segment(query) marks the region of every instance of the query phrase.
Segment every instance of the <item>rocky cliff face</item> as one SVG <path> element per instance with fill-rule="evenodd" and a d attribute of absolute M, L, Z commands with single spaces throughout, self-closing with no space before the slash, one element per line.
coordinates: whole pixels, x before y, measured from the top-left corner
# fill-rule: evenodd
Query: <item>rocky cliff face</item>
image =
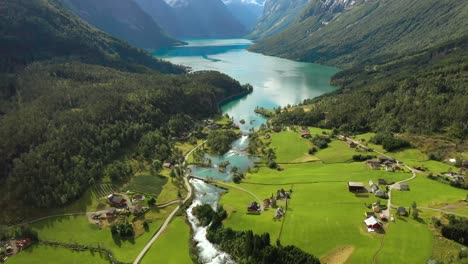
<path fill-rule="evenodd" d="M 308 0 L 267 0 L 265 2 L 263 14 L 259 21 L 257 25 L 249 36 L 255 39 L 260 39 L 269 37 L 282 31 L 288 27 L 296 21 L 307 6 Z"/>

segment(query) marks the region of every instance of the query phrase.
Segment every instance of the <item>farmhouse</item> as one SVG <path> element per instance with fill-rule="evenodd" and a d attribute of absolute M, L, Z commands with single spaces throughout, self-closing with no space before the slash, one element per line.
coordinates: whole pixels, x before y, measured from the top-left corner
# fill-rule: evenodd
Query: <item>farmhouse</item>
<path fill-rule="evenodd" d="M 106 217 L 109 218 L 115 217 L 117 211 L 115 207 L 111 207 L 106 213 Z"/>
<path fill-rule="evenodd" d="M 348 182 L 348 190 L 351 192 L 363 192 L 367 191 L 367 190 L 362 182 Z"/>
<path fill-rule="evenodd" d="M 248 213 L 259 213 L 260 211 L 260 207 L 257 202 L 253 201 L 255 202 L 250 203 L 247 208 Z"/>
<path fill-rule="evenodd" d="M 138 204 L 132 208 L 132 213 L 134 214 L 138 214 L 142 212 L 143 210 L 143 206 L 140 204 Z"/>
<path fill-rule="evenodd" d="M 311 136 L 310 132 L 306 130 L 303 130 L 301 133 L 301 137 L 304 138 L 310 138 Z"/>
<path fill-rule="evenodd" d="M 371 192 L 375 194 L 379 189 L 379 188 L 376 184 L 372 183 L 371 188 Z"/>
<path fill-rule="evenodd" d="M 379 189 L 375 191 L 374 194 L 376 197 L 383 198 L 388 198 L 387 193 L 380 189 Z"/>
<path fill-rule="evenodd" d="M 387 216 L 382 212 L 379 214 L 379 218 L 383 221 L 388 221 Z"/>
<path fill-rule="evenodd" d="M 137 194 L 133 196 L 132 199 L 132 203 L 134 203 L 139 202 L 144 200 L 146 198 L 141 194 Z"/>
<path fill-rule="evenodd" d="M 372 206 L 372 208 L 373 212 L 377 213 L 381 212 L 381 208 L 379 204 L 378 203 L 374 203 Z"/>
<path fill-rule="evenodd" d="M 122 206 L 126 205 L 126 201 L 127 202 L 123 197 L 123 196 L 115 194 L 112 194 L 107 197 L 107 201 L 113 206 Z"/>
<path fill-rule="evenodd" d="M 290 199 L 290 192 L 287 192 L 283 189 L 279 190 L 277 190 L 277 198 L 278 200 L 285 199 Z"/>
<path fill-rule="evenodd" d="M 381 185 L 387 185 L 387 183 L 385 179 L 380 179 L 382 178 L 378 179 L 378 184 Z"/>
<path fill-rule="evenodd" d="M 379 229 L 382 228 L 382 223 L 374 216 L 372 216 L 364 220 L 364 222 L 366 225 L 368 229 L 368 232 L 374 232 L 374 231 Z"/>
<path fill-rule="evenodd" d="M 285 212 L 283 208 L 281 207 L 280 207 L 276 210 L 275 215 L 275 219 L 278 219 L 284 216 Z"/>
<path fill-rule="evenodd" d="M 350 140 L 347 140 L 346 142 L 349 147 L 351 148 L 355 148 L 357 145 L 354 141 Z"/>
<path fill-rule="evenodd" d="M 379 157 L 379 159 L 380 163 L 385 165 L 390 164 L 394 164 L 398 162 L 393 158 L 385 157 Z"/>
<path fill-rule="evenodd" d="M 376 170 L 380 169 L 381 165 L 380 166 L 380 161 L 376 160 L 367 160 L 366 162 L 369 167 L 374 170 Z"/>
<path fill-rule="evenodd" d="M 365 212 L 365 214 L 364 214 L 366 218 L 373 217 L 375 216 L 375 213 L 373 212 Z"/>
<path fill-rule="evenodd" d="M 393 187 L 394 189 L 402 191 L 407 191 L 409 190 L 409 186 L 406 184 L 395 184 Z"/>
<path fill-rule="evenodd" d="M 386 164 L 385 167 L 386 171 L 390 172 L 394 172 L 394 169 L 392 164 Z"/>
<path fill-rule="evenodd" d="M 409 215 L 408 214 L 405 208 L 401 206 L 397 208 L 397 214 L 403 216 Z"/>

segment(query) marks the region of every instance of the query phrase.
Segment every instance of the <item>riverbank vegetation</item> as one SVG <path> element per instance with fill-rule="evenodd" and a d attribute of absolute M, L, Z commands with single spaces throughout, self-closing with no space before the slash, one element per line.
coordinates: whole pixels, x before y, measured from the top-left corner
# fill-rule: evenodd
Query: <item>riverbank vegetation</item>
<path fill-rule="evenodd" d="M 210 152 L 220 155 L 222 155 L 229 151 L 230 148 L 232 143 L 239 135 L 235 132 L 232 130 L 213 130 L 208 133 L 208 135 L 206 144 L 209 149 Z"/>
<path fill-rule="evenodd" d="M 251 230 L 247 231 L 235 231 L 229 228 L 226 229 L 222 227 L 222 221 L 227 217 L 227 213 L 222 207 L 218 207 L 217 211 L 213 210 L 210 205 L 203 205 L 193 208 L 194 214 L 201 222 L 204 227 L 210 224 L 207 235 L 209 241 L 218 245 L 222 251 L 227 252 L 239 263 L 300 263 L 311 264 L 320 263 L 318 259 L 311 255 L 294 246 L 282 246 L 278 241 L 276 246 L 272 246 L 270 239 L 270 235 L 266 233 L 259 235 L 254 234 Z"/>

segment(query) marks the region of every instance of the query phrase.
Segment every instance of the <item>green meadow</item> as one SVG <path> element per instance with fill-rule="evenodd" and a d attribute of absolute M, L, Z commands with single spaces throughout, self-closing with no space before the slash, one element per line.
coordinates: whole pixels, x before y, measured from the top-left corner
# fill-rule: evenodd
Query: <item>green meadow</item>
<path fill-rule="evenodd" d="M 39 264 L 48 263 L 53 264 L 57 263 L 78 264 L 102 264 L 109 263 L 106 258 L 97 253 L 92 253 L 88 251 L 75 251 L 63 248 L 40 245 L 35 245 L 31 247 L 8 260 L 7 263 L 18 264 Z"/>
<path fill-rule="evenodd" d="M 94 224 L 89 223 L 87 216 L 80 216 L 60 217 L 37 222 L 31 225 L 34 230 L 38 232 L 40 239 L 48 241 L 71 243 L 75 243 L 93 246 L 101 246 L 110 249 L 118 260 L 124 262 L 132 262 L 141 250 L 159 228 L 176 205 L 173 205 L 157 211 L 147 213 L 145 216 L 149 223 L 149 231 L 143 233 L 134 239 L 130 240 L 124 240 L 114 241 L 109 228 L 100 228 Z"/>
<path fill-rule="evenodd" d="M 190 230 L 190 228 L 183 217 L 175 217 L 168 227 L 151 247 L 144 257 L 141 263 L 144 264 L 148 263 L 183 264 L 193 263 L 189 256 Z"/>
<path fill-rule="evenodd" d="M 274 146 L 275 151 L 277 158 L 277 162 L 279 163 L 300 162 L 305 160 L 303 159 L 311 158 L 307 151 L 310 149 L 311 145 L 308 139 L 301 138 L 298 132 L 286 131 L 281 133 L 272 134 L 271 141 L 271 146 Z"/>
<path fill-rule="evenodd" d="M 223 195 L 220 202 L 228 212 L 228 217 L 225 221 L 225 226 L 238 230 L 252 229 L 256 233 L 269 232 L 273 243 L 279 238 L 283 245 L 293 244 L 321 258 L 323 262 L 339 263 L 426 263 L 432 256 L 434 245 L 433 234 L 428 225 L 431 217 L 441 214 L 427 210 L 420 210 L 420 220 L 415 220 L 410 217 L 397 217 L 394 222 L 385 224 L 385 234 L 369 233 L 363 222 L 365 212 L 369 210 L 365 205 L 380 200 L 372 194 L 357 196 L 347 190 L 347 181 L 358 181 L 368 185 L 369 180 L 376 182 L 380 177 L 389 182 L 395 182 L 409 178 L 413 175 L 408 172 L 388 172 L 384 170 L 372 170 L 362 162 L 352 162 L 352 156 L 363 152 L 349 148 L 345 142 L 333 140 L 326 149 L 320 150 L 313 156 L 321 161 L 296 164 L 282 164 L 283 172 L 260 166 L 258 172 L 249 174 L 239 186 L 254 193 L 263 200 L 279 189 L 293 190 L 285 218 L 278 220 L 273 219 L 274 209 L 270 209 L 259 215 L 251 215 L 246 213 L 247 204 L 255 200 L 249 193 L 229 187 L 229 192 Z M 427 179 L 425 174 L 421 173 L 413 180 L 408 182 L 411 191 L 392 191 L 393 204 L 408 206 L 414 201 L 420 206 L 433 206 L 439 204 L 453 204 L 466 197 L 466 191 Z M 297 132 L 287 131 L 272 135 L 271 146 L 276 149 L 277 161 L 290 163 L 303 155 L 308 146 L 308 141 L 301 138 Z M 428 160 L 419 150 L 410 149 L 389 154 L 404 162 L 423 162 L 428 168 L 445 170 L 447 164 Z M 362 137 L 366 140 L 373 135 L 368 133 Z M 465 209 L 455 210 L 462 214 Z M 381 200 L 382 204 L 386 204 L 386 200 Z"/>

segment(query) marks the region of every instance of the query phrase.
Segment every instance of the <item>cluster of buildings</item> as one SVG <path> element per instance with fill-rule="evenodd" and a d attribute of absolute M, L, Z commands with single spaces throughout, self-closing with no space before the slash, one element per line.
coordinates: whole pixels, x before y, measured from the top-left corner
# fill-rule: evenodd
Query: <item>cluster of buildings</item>
<path fill-rule="evenodd" d="M 256 202 L 255 201 L 251 203 L 250 203 L 247 208 L 247 213 L 250 214 L 259 214 L 261 213 L 261 209 L 260 205 Z"/>
<path fill-rule="evenodd" d="M 10 257 L 20 252 L 30 246 L 33 242 L 31 238 L 18 238 L 18 239 L 2 242 L 0 242 L 0 262 L 4 262 Z"/>
<path fill-rule="evenodd" d="M 450 171 L 450 172 L 443 173 L 438 175 L 440 177 L 444 177 L 448 179 L 450 181 L 456 183 L 464 183 L 465 181 L 464 177 L 456 172 L 454 172 Z"/>
<path fill-rule="evenodd" d="M 128 214 L 132 213 L 136 215 L 142 213 L 144 210 L 144 208 L 140 202 L 144 201 L 145 199 L 144 195 L 138 194 L 134 195 L 131 200 L 131 203 L 125 199 L 123 195 L 114 193 L 107 196 L 107 201 L 111 207 L 105 211 L 92 215 L 92 220 L 97 221 L 105 219 L 111 219 L 115 218 L 118 214 Z"/>
<path fill-rule="evenodd" d="M 386 171 L 393 172 L 399 170 L 401 170 L 401 166 L 400 168 L 399 163 L 396 159 L 384 157 L 381 157 L 378 159 L 367 160 L 366 163 L 371 169 L 375 170 L 379 170 L 382 168 L 386 170 Z"/>

